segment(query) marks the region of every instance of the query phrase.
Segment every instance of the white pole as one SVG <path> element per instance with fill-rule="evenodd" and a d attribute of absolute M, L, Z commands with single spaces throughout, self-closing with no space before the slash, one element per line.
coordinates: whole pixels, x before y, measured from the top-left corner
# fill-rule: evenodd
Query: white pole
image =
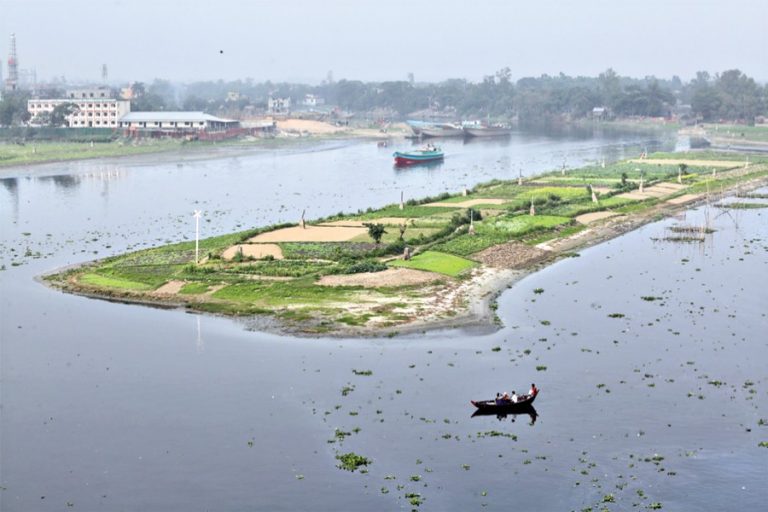
<path fill-rule="evenodd" d="M 195 263 L 199 265 L 199 222 L 201 215 L 201 210 L 194 210 L 195 226 L 196 230 L 195 247 Z"/>

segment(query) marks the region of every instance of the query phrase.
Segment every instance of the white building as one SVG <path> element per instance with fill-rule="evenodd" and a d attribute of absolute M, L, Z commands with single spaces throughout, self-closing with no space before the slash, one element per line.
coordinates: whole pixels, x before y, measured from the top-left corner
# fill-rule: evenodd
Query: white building
<path fill-rule="evenodd" d="M 103 86 L 98 86 L 98 87 L 70 89 L 66 91 L 65 97 L 69 99 L 107 99 L 112 98 L 112 92 L 110 88 Z"/>
<path fill-rule="evenodd" d="M 291 97 L 281 98 L 275 98 L 271 96 L 268 99 L 267 110 L 271 113 L 286 113 L 290 112 L 291 108 Z"/>
<path fill-rule="evenodd" d="M 79 128 L 117 128 L 119 119 L 130 112 L 130 101 L 107 98 L 84 99 L 34 99 L 28 100 L 28 111 L 32 118 L 43 112 L 52 112 L 56 106 L 64 104 L 71 104 L 75 106 L 75 110 L 66 118 L 70 127 Z"/>
<path fill-rule="evenodd" d="M 325 104 L 325 100 L 323 97 L 317 96 L 313 94 L 306 94 L 303 103 L 303 105 L 307 106 L 312 107 Z"/>
<path fill-rule="evenodd" d="M 239 121 L 219 118 L 202 112 L 155 111 L 157 112 L 134 112 L 124 115 L 119 121 L 119 127 L 124 129 L 140 131 L 184 132 L 189 131 L 222 131 L 240 127 Z"/>

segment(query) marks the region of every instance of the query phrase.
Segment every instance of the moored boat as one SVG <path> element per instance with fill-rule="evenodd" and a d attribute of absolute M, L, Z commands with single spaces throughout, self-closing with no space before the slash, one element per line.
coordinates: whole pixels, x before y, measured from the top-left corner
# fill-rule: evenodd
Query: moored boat
<path fill-rule="evenodd" d="M 440 148 L 428 148 L 403 152 L 395 152 L 393 155 L 395 159 L 395 164 L 399 166 L 404 166 L 439 161 L 444 158 L 444 154 Z"/>
<path fill-rule="evenodd" d="M 499 125 L 495 126 L 475 125 L 468 125 L 463 127 L 465 134 L 472 137 L 503 137 L 511 135 L 512 130 L 508 127 Z"/>
<path fill-rule="evenodd" d="M 517 402 L 498 400 L 493 399 L 489 400 L 475 401 L 470 401 L 479 411 L 486 412 L 496 412 L 500 413 L 521 410 L 530 407 L 533 403 L 539 392 L 538 388 L 532 395 L 523 395 L 519 396 Z"/>
<path fill-rule="evenodd" d="M 446 123 L 441 124 L 436 124 L 429 126 L 425 126 L 421 127 L 421 135 L 424 137 L 464 137 L 464 132 L 461 127 L 454 124 Z"/>

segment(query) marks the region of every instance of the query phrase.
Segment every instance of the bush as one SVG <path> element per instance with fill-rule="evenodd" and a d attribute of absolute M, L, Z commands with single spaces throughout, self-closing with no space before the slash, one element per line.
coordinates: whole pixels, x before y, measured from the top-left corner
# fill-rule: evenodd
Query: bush
<path fill-rule="evenodd" d="M 388 267 L 383 263 L 373 260 L 365 260 L 343 267 L 341 267 L 333 273 L 347 274 L 366 273 L 373 272 L 379 272 L 387 269 Z"/>

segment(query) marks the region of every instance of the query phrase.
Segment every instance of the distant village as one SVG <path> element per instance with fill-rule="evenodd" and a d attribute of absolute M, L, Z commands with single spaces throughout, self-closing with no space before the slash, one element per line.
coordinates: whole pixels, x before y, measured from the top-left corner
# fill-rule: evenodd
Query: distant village
<path fill-rule="evenodd" d="M 693 125 L 703 122 L 731 122 L 749 125 L 765 123 L 768 112 L 768 87 L 734 69 L 713 75 L 700 71 L 693 80 L 645 78 L 637 79 L 619 76 L 610 68 L 596 77 L 547 76 L 523 78 L 513 82 L 510 68 L 501 69 L 476 84 L 459 78 L 438 83 L 418 83 L 410 72 L 406 80 L 374 83 L 351 80 L 334 80 L 331 71 L 321 85 L 243 81 L 176 84 L 163 80 L 117 84 L 110 82 L 107 64 L 101 64 L 101 81 L 73 84 L 62 78 L 38 83 L 36 71 L 20 68 L 15 35 L 11 35 L 5 78 L 0 65 L 0 78 L 5 99 L 0 100 L 0 127 L 63 128 L 117 133 L 127 137 L 171 137 L 191 139 L 218 139 L 242 136 L 271 137 L 277 135 L 279 123 L 290 118 L 323 122 L 330 126 L 345 127 L 352 123 L 361 128 L 386 131 L 392 122 L 412 120 L 456 126 L 469 122 L 477 125 L 508 126 L 514 124 L 566 123 L 586 121 L 638 120 L 660 124 Z"/>

